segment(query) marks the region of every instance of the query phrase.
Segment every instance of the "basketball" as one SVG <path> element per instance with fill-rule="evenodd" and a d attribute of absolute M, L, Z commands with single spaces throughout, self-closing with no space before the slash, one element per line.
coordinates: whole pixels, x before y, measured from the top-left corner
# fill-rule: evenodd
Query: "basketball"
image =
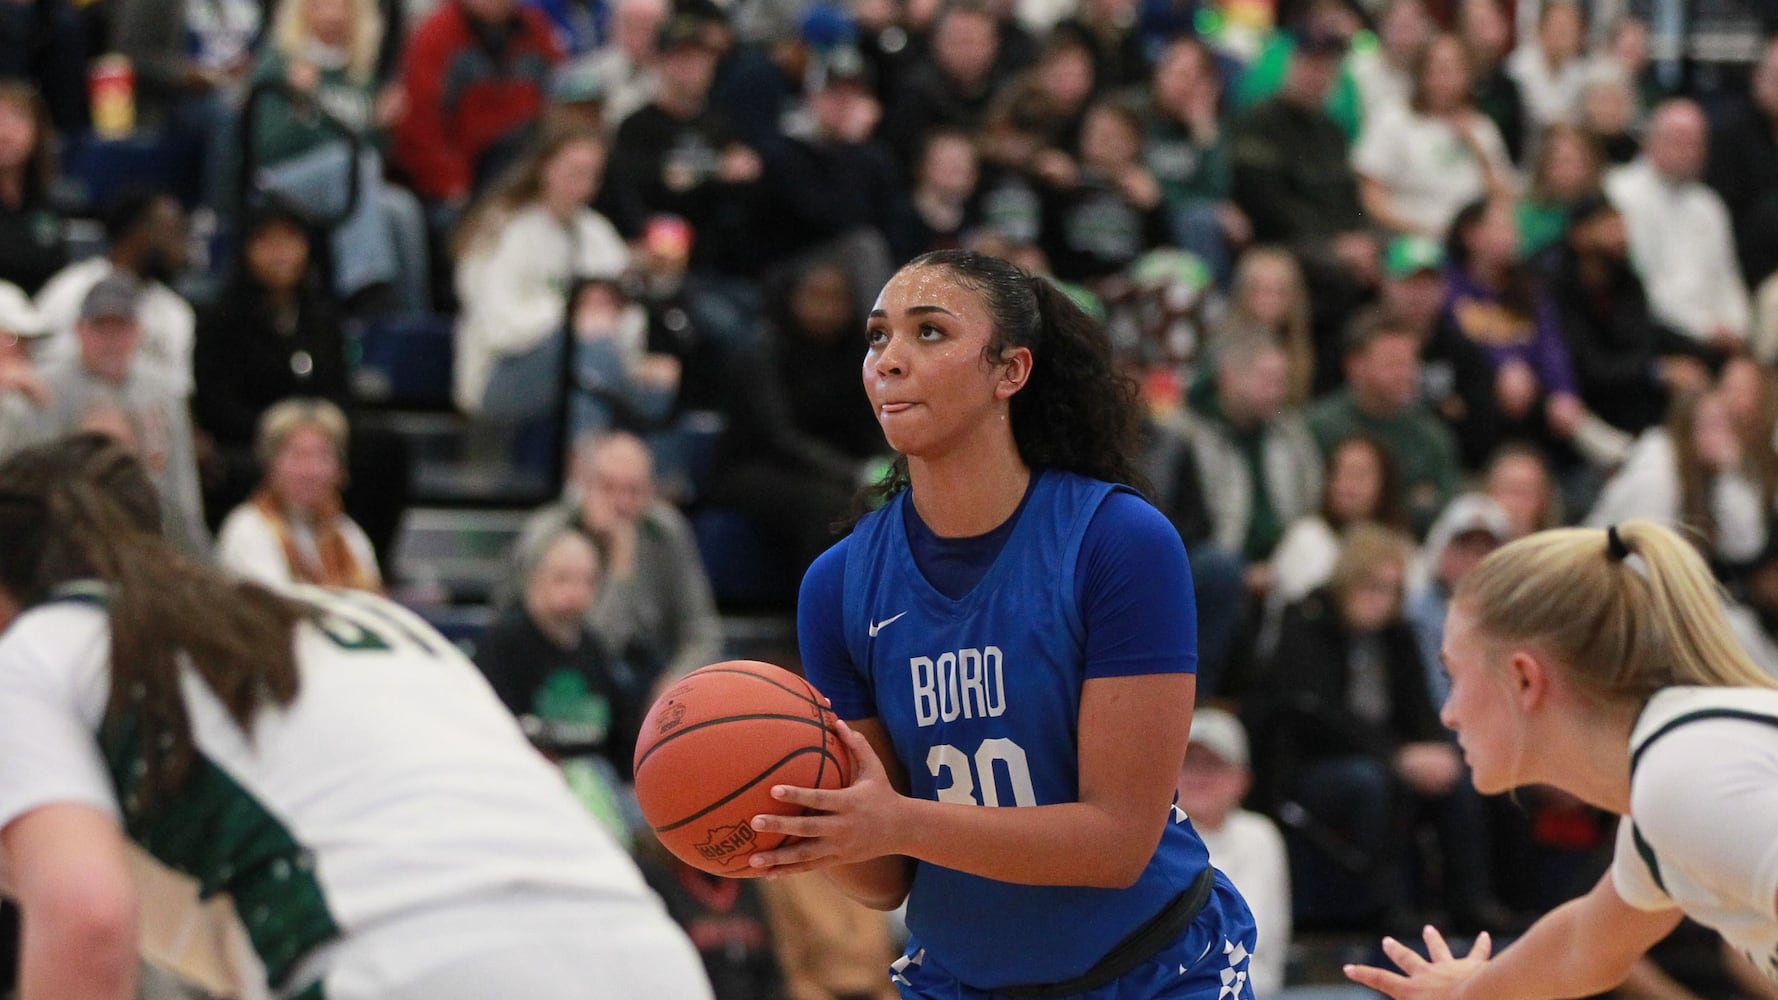
<path fill-rule="evenodd" d="M 749 824 L 759 814 L 803 814 L 805 808 L 775 800 L 770 791 L 776 785 L 838 789 L 850 783 L 849 755 L 834 727 L 836 717 L 806 680 L 778 666 L 758 661 L 726 661 L 695 670 L 663 693 L 642 722 L 634 760 L 634 788 L 642 813 L 662 844 L 679 859 L 706 872 L 729 877 L 751 877 L 759 873 L 747 865 L 752 854 L 777 848 L 793 838 L 781 834 L 757 835 Z"/>

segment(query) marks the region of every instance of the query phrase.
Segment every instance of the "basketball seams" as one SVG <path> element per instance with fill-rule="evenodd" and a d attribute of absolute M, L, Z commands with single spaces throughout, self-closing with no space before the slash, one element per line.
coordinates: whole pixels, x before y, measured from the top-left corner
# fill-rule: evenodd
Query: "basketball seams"
<path fill-rule="evenodd" d="M 727 674 L 748 677 L 770 685 L 818 707 L 822 707 L 819 697 L 805 679 L 793 674 L 789 674 L 803 683 L 803 690 L 799 691 L 782 683 L 775 679 L 754 671 L 722 666 L 712 666 L 699 669 L 697 673 L 705 676 Z M 773 670 L 784 670 L 774 666 Z"/>
<path fill-rule="evenodd" d="M 681 737 L 691 733 L 728 723 L 750 721 L 775 720 L 804 725 L 822 726 L 821 721 L 813 721 L 803 716 L 778 713 L 749 713 L 751 714 L 729 715 L 690 724 L 658 738 L 640 758 L 635 761 L 632 770 L 637 773 L 656 751 Z"/>
<path fill-rule="evenodd" d="M 824 747 L 800 747 L 771 764 L 763 771 L 742 783 L 737 788 L 721 798 L 710 803 L 700 810 L 673 823 L 654 827 L 656 833 L 672 832 L 707 815 L 712 811 L 733 801 L 752 790 L 762 781 L 796 759 L 812 754 L 820 754 L 823 767 L 833 755 Z"/>

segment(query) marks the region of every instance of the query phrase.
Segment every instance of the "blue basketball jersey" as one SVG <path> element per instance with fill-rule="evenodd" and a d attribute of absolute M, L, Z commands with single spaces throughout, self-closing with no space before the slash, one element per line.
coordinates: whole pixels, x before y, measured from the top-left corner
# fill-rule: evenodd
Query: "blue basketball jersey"
<path fill-rule="evenodd" d="M 834 694 L 836 709 L 847 713 L 839 691 L 862 689 L 892 741 L 915 798 L 1004 808 L 1057 804 L 1078 800 L 1078 713 L 1087 667 L 1077 565 L 1088 526 L 1116 486 L 1050 470 L 1039 474 L 1004 547 L 979 583 L 957 600 L 946 597 L 930 584 L 913 562 L 902 505 L 911 502 L 906 492 L 861 521 L 846 541 L 840 622 L 847 664 L 804 658 L 812 682 Z M 1156 852 L 1136 885 L 1123 889 L 1008 884 L 925 863 L 917 863 L 907 914 L 915 944 L 963 982 L 979 987 L 1062 981 L 1083 973 L 1182 892 L 1208 864 L 1207 851 L 1184 815 L 1174 810 Z M 1193 607 L 1189 587 L 1179 599 L 1186 615 Z"/>

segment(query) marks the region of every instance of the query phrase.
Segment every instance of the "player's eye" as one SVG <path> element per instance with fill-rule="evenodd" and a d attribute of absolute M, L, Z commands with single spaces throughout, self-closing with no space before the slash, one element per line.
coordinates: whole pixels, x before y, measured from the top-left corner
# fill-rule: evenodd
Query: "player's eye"
<path fill-rule="evenodd" d="M 932 341 L 942 339 L 945 335 L 944 331 L 938 327 L 932 324 L 922 324 L 919 328 L 919 336 L 921 340 Z"/>

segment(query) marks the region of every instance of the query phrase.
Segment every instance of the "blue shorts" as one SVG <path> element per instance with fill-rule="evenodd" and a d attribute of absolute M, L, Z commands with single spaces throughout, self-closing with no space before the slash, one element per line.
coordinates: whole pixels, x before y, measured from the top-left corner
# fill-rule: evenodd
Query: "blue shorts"
<path fill-rule="evenodd" d="M 1219 870 L 1209 901 L 1191 926 L 1176 940 L 1118 980 L 1096 990 L 1072 996 L 1069 1000 L 1255 1000 L 1248 971 L 1257 936 L 1254 920 L 1243 897 Z M 910 942 L 909 953 L 892 966 L 892 978 L 904 1000 L 1002 1000 L 1006 995 L 962 984 L 919 947 L 917 937 Z"/>

